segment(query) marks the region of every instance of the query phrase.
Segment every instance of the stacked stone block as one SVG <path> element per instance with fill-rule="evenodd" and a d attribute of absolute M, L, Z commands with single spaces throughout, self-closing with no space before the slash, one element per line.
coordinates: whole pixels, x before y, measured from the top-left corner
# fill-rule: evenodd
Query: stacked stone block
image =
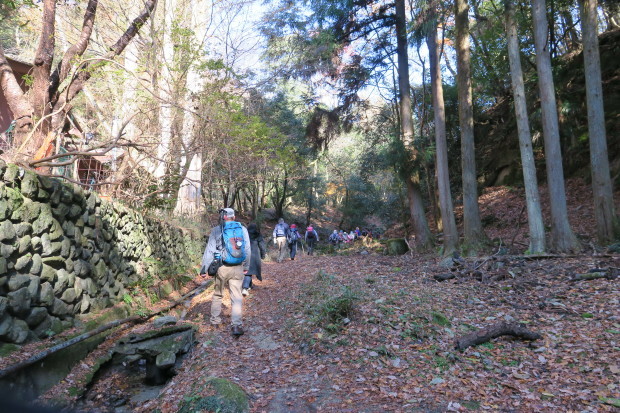
<path fill-rule="evenodd" d="M 200 259 L 192 251 L 199 251 L 200 239 L 192 233 L 147 217 L 122 205 L 102 200 L 96 193 L 10 165 L 0 160 L 0 341 L 20 343 L 47 336 L 72 326 L 75 316 L 103 309 L 121 301 L 128 288 L 155 271 L 156 262 L 188 265 Z"/>

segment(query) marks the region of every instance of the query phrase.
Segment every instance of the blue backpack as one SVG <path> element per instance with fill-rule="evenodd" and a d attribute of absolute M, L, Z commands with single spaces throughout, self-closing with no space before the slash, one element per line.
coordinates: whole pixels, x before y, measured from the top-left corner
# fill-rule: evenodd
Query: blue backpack
<path fill-rule="evenodd" d="M 233 221 L 226 221 L 221 228 L 222 230 L 222 240 L 223 248 L 222 259 L 225 264 L 236 265 L 243 263 L 246 258 L 245 249 L 245 243 L 243 235 L 243 228 L 239 222 Z"/>

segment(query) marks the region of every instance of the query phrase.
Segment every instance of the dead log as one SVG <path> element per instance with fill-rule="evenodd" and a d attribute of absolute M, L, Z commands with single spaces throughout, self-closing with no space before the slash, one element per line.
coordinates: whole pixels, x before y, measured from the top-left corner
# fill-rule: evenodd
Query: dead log
<path fill-rule="evenodd" d="M 612 274 L 607 272 L 590 272 L 592 273 L 577 274 L 572 278 L 569 280 L 572 282 L 583 281 L 587 281 L 604 278 L 609 280 L 613 280 L 617 277 Z"/>
<path fill-rule="evenodd" d="M 433 277 L 436 281 L 440 282 L 456 278 L 456 277 L 454 273 L 444 273 L 440 274 L 435 274 Z"/>
<path fill-rule="evenodd" d="M 503 322 L 492 326 L 481 329 L 457 339 L 455 343 L 455 348 L 462 351 L 469 347 L 481 344 L 501 336 L 508 335 L 524 340 L 535 340 L 543 338 L 540 334 L 529 331 L 522 324 Z"/>
<path fill-rule="evenodd" d="M 0 379 L 44 359 L 52 354 L 113 328 L 129 323 L 144 322 L 175 307 L 183 302 L 189 297 L 198 292 L 207 288 L 214 280 L 209 280 L 183 296 L 178 300 L 167 306 L 153 313 L 142 316 L 135 315 L 122 319 L 113 321 L 88 332 L 56 345 L 25 360 L 9 366 L 7 368 L 0 370 Z"/>

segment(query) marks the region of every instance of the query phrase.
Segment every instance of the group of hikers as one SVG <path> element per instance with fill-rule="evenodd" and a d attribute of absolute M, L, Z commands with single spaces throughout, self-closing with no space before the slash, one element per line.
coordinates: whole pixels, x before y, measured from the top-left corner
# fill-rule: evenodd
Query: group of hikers
<path fill-rule="evenodd" d="M 216 329 L 222 326 L 221 311 L 224 288 L 228 286 L 231 302 L 231 331 L 233 336 L 238 337 L 244 334 L 242 326 L 242 313 L 243 297 L 248 295 L 252 285 L 252 275 L 262 282 L 261 261 L 266 255 L 266 244 L 256 223 L 250 223 L 247 228 L 235 220 L 235 211 L 231 208 L 222 208 L 220 212 L 220 224 L 211 230 L 201 263 L 200 275 L 204 277 L 208 275 L 215 277 L 211 309 L 210 324 Z M 277 263 L 284 261 L 288 250 L 291 261 L 296 258 L 298 245 L 302 238 L 298 228 L 295 224 L 288 225 L 281 217 L 273 230 L 273 241 L 278 249 Z M 303 239 L 308 250 L 307 255 L 313 255 L 315 245 L 319 240 L 318 232 L 311 226 L 307 226 Z"/>
<path fill-rule="evenodd" d="M 373 238 L 373 234 L 371 230 L 366 228 L 361 230 L 357 226 L 356 229 L 348 232 L 341 230 L 333 230 L 328 239 L 328 242 L 335 247 L 338 248 L 344 244 L 353 243 L 358 240 L 362 240 L 365 246 Z"/>

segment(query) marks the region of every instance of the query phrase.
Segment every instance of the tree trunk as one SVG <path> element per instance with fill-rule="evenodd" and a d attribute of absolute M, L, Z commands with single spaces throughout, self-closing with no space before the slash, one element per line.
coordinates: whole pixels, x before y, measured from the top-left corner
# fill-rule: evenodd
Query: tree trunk
<path fill-rule="evenodd" d="M 161 178 L 166 174 L 166 161 L 168 156 L 173 135 L 173 123 L 174 119 L 172 101 L 174 84 L 172 72 L 172 67 L 174 64 L 174 46 L 172 36 L 173 24 L 175 16 L 176 0 L 164 0 L 164 23 L 162 45 L 162 74 L 160 78 L 159 91 L 159 95 L 161 100 L 160 115 L 160 137 L 157 149 L 157 157 L 155 161 L 154 177 Z"/>
<path fill-rule="evenodd" d="M 613 193 L 608 159 L 602 88 L 599 50 L 597 30 L 598 24 L 596 0 L 580 0 L 581 23 L 583 36 L 584 71 L 585 75 L 590 155 L 594 209 L 598 239 L 601 244 L 607 244 L 614 240 L 620 233 L 619 221 L 614 209 Z"/>
<path fill-rule="evenodd" d="M 414 131 L 411 105 L 407 43 L 406 20 L 405 7 L 404 0 L 395 0 L 396 12 L 396 24 L 398 67 L 399 98 L 399 107 L 400 111 L 401 127 L 404 145 L 409 155 L 409 161 L 413 163 L 416 160 L 417 154 L 414 144 Z M 410 211 L 413 224 L 417 247 L 423 249 L 428 249 L 431 244 L 431 238 L 425 213 L 423 203 L 419 181 L 419 172 L 415 171 L 407 180 L 407 185 Z"/>
<path fill-rule="evenodd" d="M 546 162 L 547 178 L 551 210 L 551 248 L 559 252 L 576 252 L 581 250 L 580 245 L 570 226 L 568 218 L 560 142 L 558 118 L 548 41 L 548 29 L 545 0 L 532 0 L 532 7 L 536 55 L 536 60 L 541 106 Z"/>
<path fill-rule="evenodd" d="M 457 249 L 458 243 L 458 233 L 455 220 L 449 178 L 447 146 L 446 140 L 445 111 L 441 73 L 441 69 L 439 63 L 439 54 L 437 40 L 437 33 L 435 23 L 433 23 L 427 34 L 427 44 L 429 51 L 429 58 L 431 78 L 431 86 L 434 114 L 434 118 L 436 149 L 436 169 L 443 234 L 443 252 L 444 256 L 450 255 Z M 432 20 L 436 20 L 436 16 L 432 16 Z"/>
<path fill-rule="evenodd" d="M 514 8 L 511 0 L 505 0 L 505 11 L 508 53 L 513 89 L 515 111 L 521 156 L 528 215 L 530 243 L 529 250 L 531 254 L 540 254 L 545 252 L 545 235 L 541 209 L 534 157 L 532 146 L 525 94 L 522 70 L 521 66 L 516 23 L 514 16 Z"/>
<path fill-rule="evenodd" d="M 473 106 L 471 68 L 469 32 L 469 6 L 467 0 L 455 0 L 455 15 L 457 66 L 458 108 L 461 140 L 463 203 L 464 243 L 469 252 L 476 254 L 481 245 L 486 242 L 487 238 L 482 227 L 479 210 L 477 181 L 475 157 Z"/>

